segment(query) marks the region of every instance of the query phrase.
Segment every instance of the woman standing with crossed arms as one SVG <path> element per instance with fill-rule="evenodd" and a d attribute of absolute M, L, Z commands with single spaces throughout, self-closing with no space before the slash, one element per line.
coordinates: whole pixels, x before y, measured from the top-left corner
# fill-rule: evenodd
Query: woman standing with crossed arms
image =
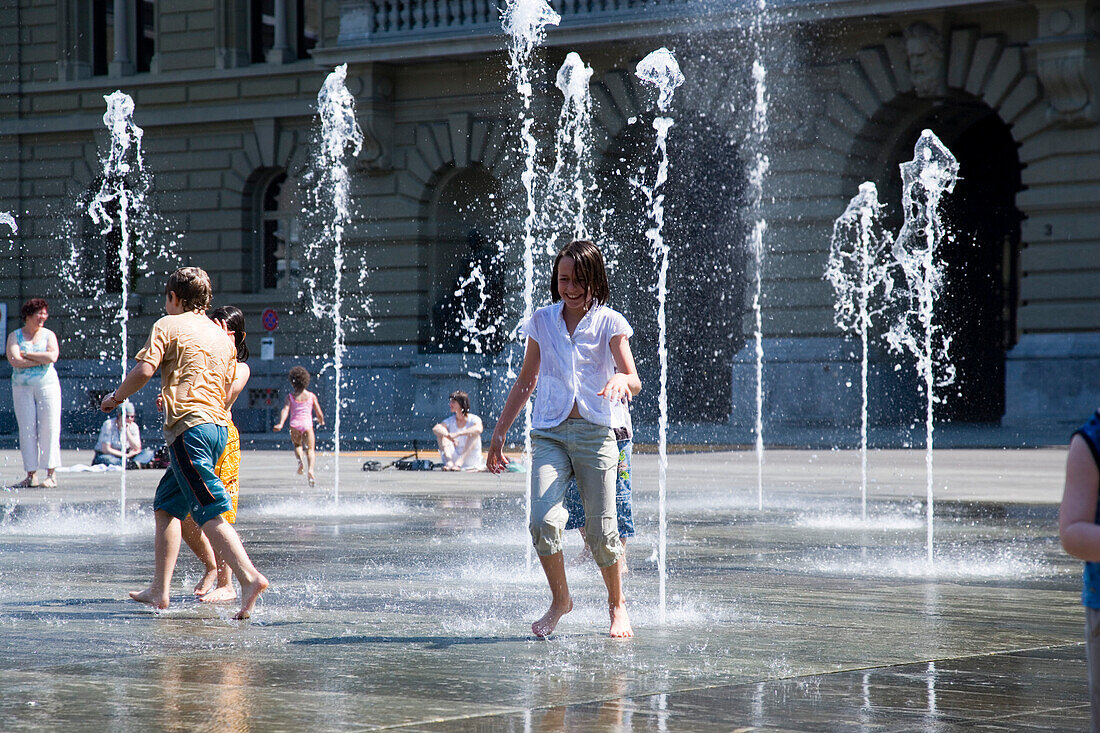
<path fill-rule="evenodd" d="M 10 488 L 42 487 L 56 488 L 55 470 L 60 464 L 61 392 L 58 378 L 54 365 L 59 357 L 59 347 L 56 335 L 44 326 L 49 315 L 47 300 L 35 297 L 23 304 L 20 312 L 25 325 L 8 335 L 5 354 L 13 368 L 12 383 L 13 400 L 19 428 L 21 454 L 26 477 Z M 43 469 L 47 471 L 46 479 L 39 481 L 36 473 Z"/>

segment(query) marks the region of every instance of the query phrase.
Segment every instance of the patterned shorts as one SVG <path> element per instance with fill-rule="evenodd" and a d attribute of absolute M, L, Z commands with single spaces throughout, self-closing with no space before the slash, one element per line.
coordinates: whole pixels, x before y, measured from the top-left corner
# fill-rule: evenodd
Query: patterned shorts
<path fill-rule="evenodd" d="M 225 449 L 219 458 L 215 466 L 215 472 L 224 485 L 226 493 L 230 499 L 232 505 L 231 509 L 222 514 L 223 518 L 231 524 L 235 523 L 238 504 L 240 456 L 240 443 L 239 432 L 231 421 L 228 427 L 228 438 Z"/>

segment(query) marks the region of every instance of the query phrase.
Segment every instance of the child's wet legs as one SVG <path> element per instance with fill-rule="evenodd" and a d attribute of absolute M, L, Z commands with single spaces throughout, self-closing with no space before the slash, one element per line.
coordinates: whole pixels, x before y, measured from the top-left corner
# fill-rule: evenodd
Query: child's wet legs
<path fill-rule="evenodd" d="M 205 566 L 204 574 L 193 590 L 196 595 L 202 596 L 213 588 L 217 577 L 217 562 L 211 545 L 194 520 L 189 515 L 181 524 L 181 535 L 183 540 Z"/>
<path fill-rule="evenodd" d="M 612 565 L 600 569 L 608 592 L 608 602 L 610 618 L 610 636 L 618 638 L 625 638 L 634 636 L 626 606 L 625 596 L 622 587 L 623 558 L 621 557 Z"/>
<path fill-rule="evenodd" d="M 545 638 L 553 632 L 562 616 L 571 611 L 573 606 L 567 583 L 563 551 L 549 555 L 540 555 L 539 559 L 551 590 L 552 598 L 550 607 L 544 615 L 532 624 L 532 631 L 538 638 Z"/>
<path fill-rule="evenodd" d="M 249 557 L 234 528 L 219 515 L 205 522 L 202 528 L 218 556 L 224 559 L 241 584 L 242 604 L 236 618 L 244 619 L 249 617 L 259 596 L 268 586 L 268 580 L 256 570 Z"/>
<path fill-rule="evenodd" d="M 133 600 L 151 605 L 159 610 L 169 607 L 169 590 L 174 568 L 178 555 L 181 539 L 180 521 L 164 510 L 155 510 L 156 529 L 155 536 L 155 560 L 154 577 L 150 586 L 139 592 L 133 592 L 129 594 Z"/>
<path fill-rule="evenodd" d="M 312 483 L 315 478 L 314 472 L 316 459 L 315 442 L 315 432 L 311 429 L 305 432 L 304 441 L 306 450 L 308 478 Z"/>
<path fill-rule="evenodd" d="M 237 598 L 236 590 L 232 584 L 232 572 L 227 563 L 221 557 L 217 557 L 217 585 L 201 598 L 202 602 L 209 602 L 211 603 L 233 601 Z"/>

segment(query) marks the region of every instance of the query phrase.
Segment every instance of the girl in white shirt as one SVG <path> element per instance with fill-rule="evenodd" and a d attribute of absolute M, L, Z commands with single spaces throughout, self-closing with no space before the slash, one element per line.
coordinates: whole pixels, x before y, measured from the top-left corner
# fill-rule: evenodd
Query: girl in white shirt
<path fill-rule="evenodd" d="M 628 342 L 633 332 L 623 315 L 606 306 L 610 293 L 602 254 L 593 242 L 583 240 L 570 243 L 555 257 L 550 285 L 552 304 L 537 310 L 521 329 L 527 337 L 525 360 L 494 430 L 487 459 L 488 470 L 500 474 L 509 463 L 502 450 L 508 430 L 538 384 L 532 418 L 531 535 L 553 596 L 549 611 L 531 625 L 533 633 L 542 639 L 552 633 L 561 617 L 572 609 L 562 550 L 562 535 L 568 516 L 563 506 L 563 494 L 574 475 L 586 513 L 585 537 L 607 585 L 611 637 L 633 637 L 622 588 L 621 562 L 624 550 L 617 530 L 615 485 L 618 456 L 612 412 L 639 392 L 642 387 Z"/>

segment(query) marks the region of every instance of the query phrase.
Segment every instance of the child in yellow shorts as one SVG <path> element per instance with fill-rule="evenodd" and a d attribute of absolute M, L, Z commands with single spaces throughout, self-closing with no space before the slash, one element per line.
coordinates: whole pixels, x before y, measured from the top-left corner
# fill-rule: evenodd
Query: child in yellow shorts
<path fill-rule="evenodd" d="M 218 602 L 231 601 L 236 598 L 236 592 L 231 582 L 232 574 L 228 566 L 222 558 L 218 557 L 196 523 L 189 517 L 182 525 L 183 539 L 204 564 L 206 569 L 203 577 L 193 591 L 204 602 Z M 240 309 L 233 306 L 222 306 L 207 313 L 212 320 L 222 323 L 233 336 L 236 349 L 236 375 L 226 397 L 226 410 L 231 410 L 233 403 L 242 392 L 250 376 L 250 369 L 246 363 L 249 353 L 245 340 L 244 315 Z M 238 505 L 240 454 L 240 438 L 230 412 L 227 445 L 215 464 L 215 473 L 222 482 L 233 506 L 221 516 L 231 524 L 235 524 Z"/>

